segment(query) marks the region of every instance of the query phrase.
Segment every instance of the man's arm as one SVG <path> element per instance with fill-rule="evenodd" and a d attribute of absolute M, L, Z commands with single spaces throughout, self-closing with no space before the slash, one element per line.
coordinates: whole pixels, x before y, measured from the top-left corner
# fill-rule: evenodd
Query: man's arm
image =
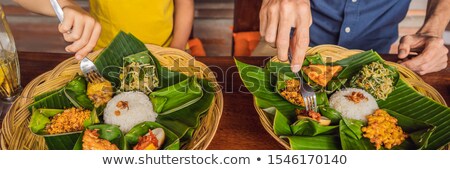
<path fill-rule="evenodd" d="M 173 38 L 172 42 L 169 47 L 171 47 L 179 49 L 184 50 L 185 48 L 191 32 L 193 23 L 194 15 L 194 1 L 192 0 L 174 0 L 175 11 L 174 14 L 174 21 Z"/>
<path fill-rule="evenodd" d="M 401 38 L 399 48 L 399 53 L 398 57 L 402 59 L 407 57 L 410 52 L 419 52 L 418 56 L 408 61 L 401 63 L 421 75 L 433 72 L 439 71 L 447 67 L 448 55 L 448 49 L 444 45 L 444 41 L 442 36 L 448 23 L 450 22 L 450 0 L 428 0 L 427 12 L 424 24 L 423 25 L 416 34 L 405 36 Z"/>
<path fill-rule="evenodd" d="M 291 69 L 294 73 L 300 71 L 303 62 L 308 48 L 310 39 L 309 36 L 309 30 L 312 23 L 312 17 L 310 5 L 310 0 L 263 0 L 263 2 L 260 11 L 260 34 L 268 43 L 276 45 L 278 53 L 278 58 L 282 61 L 288 61 L 288 51 L 291 47 L 293 59 L 292 57 Z M 294 34 L 292 41 L 291 42 L 290 36 L 291 28 L 296 27 Z"/>
<path fill-rule="evenodd" d="M 450 21 L 450 0 L 429 0 L 427 7 L 427 11 L 425 20 L 424 24 L 420 30 L 417 33 L 431 35 L 439 37 L 442 37 L 443 32 L 444 32 L 446 27 Z"/>

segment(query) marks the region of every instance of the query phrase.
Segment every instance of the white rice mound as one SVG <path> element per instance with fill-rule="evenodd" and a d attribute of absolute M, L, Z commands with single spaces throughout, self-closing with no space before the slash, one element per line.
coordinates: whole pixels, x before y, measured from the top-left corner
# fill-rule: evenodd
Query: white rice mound
<path fill-rule="evenodd" d="M 158 113 L 154 112 L 152 104 L 148 97 L 142 92 L 122 92 L 111 99 L 107 104 L 104 110 L 103 118 L 105 123 L 108 124 L 118 125 L 123 133 L 127 133 L 131 128 L 140 123 L 146 121 L 150 121 L 154 122 L 156 119 Z M 128 108 L 123 109 L 119 109 L 116 104 L 121 101 L 128 102 Z M 120 111 L 120 115 L 116 115 L 115 111 Z"/>
<path fill-rule="evenodd" d="M 336 92 L 331 96 L 329 100 L 330 106 L 340 112 L 344 118 L 360 120 L 366 122 L 367 122 L 366 116 L 371 114 L 373 113 L 379 108 L 374 97 L 367 92 L 361 89 L 353 88 L 347 88 Z M 363 94 L 367 99 L 368 100 L 363 100 L 358 103 L 356 103 L 350 100 L 346 97 L 352 94 L 352 92 L 359 92 Z"/>

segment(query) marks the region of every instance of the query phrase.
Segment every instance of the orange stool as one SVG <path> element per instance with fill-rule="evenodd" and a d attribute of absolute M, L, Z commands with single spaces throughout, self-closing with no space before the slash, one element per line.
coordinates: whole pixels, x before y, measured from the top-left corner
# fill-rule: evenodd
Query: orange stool
<path fill-rule="evenodd" d="M 251 56 L 252 51 L 256 48 L 260 40 L 260 33 L 256 31 L 254 32 L 243 32 L 235 33 L 233 34 L 234 40 L 234 56 Z"/>
<path fill-rule="evenodd" d="M 191 55 L 194 56 L 206 56 L 206 53 L 202 44 L 201 40 L 197 38 L 193 38 L 188 41 L 189 48 L 191 52 Z"/>

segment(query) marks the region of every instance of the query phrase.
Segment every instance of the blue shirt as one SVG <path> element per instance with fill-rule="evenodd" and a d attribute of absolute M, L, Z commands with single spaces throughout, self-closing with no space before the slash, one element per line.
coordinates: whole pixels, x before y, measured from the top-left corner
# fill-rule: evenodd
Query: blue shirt
<path fill-rule="evenodd" d="M 357 49 L 368 50 L 373 49 L 381 53 L 388 53 L 391 45 L 398 39 L 398 23 L 403 20 L 409 8 L 410 0 L 311 0 L 311 7 L 313 23 L 310 29 L 310 46 L 314 46 L 322 44 L 336 44 L 351 49 Z"/>

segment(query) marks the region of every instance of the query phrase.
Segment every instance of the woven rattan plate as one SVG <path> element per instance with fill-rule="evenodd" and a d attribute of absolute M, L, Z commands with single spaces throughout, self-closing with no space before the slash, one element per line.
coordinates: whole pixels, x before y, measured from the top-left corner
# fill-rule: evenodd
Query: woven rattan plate
<path fill-rule="evenodd" d="M 22 149 L 39 150 L 47 148 L 45 143 L 44 138 L 35 135 L 29 130 L 28 126 L 31 114 L 26 107 L 33 102 L 33 97 L 48 91 L 62 87 L 73 78 L 75 74 L 80 73 L 79 64 L 73 57 L 62 62 L 52 70 L 41 75 L 30 82 L 24 89 L 20 97 L 13 104 L 10 110 L 5 116 L 0 133 L 0 148 L 9 150 L 16 149 Z M 215 97 L 211 106 L 208 112 L 202 119 L 199 126 L 195 131 L 191 140 L 186 144 L 182 146 L 182 149 L 199 150 L 203 150 L 207 148 L 214 136 L 218 127 L 223 108 L 223 96 L 215 77 L 212 71 L 204 64 L 195 60 L 192 56 L 180 50 L 168 48 L 164 48 L 152 45 L 147 45 L 147 47 L 159 61 L 162 65 L 174 71 L 178 71 L 190 76 L 193 75 L 210 80 L 213 84 L 215 91 Z M 95 59 L 101 51 L 97 51 L 92 53 L 88 56 L 91 60 Z"/>
<path fill-rule="evenodd" d="M 386 62 L 388 65 L 395 66 L 398 70 L 402 79 L 406 81 L 410 86 L 414 87 L 417 91 L 423 95 L 428 97 L 445 106 L 447 105 L 443 97 L 439 93 L 438 91 L 428 84 L 423 81 L 419 76 L 410 70 L 403 66 L 399 64 L 391 62 Z M 339 46 L 331 45 L 321 45 L 313 48 L 308 49 L 307 55 L 311 55 L 319 53 L 322 56 L 324 61 L 336 61 L 358 53 L 363 51 L 359 50 L 350 50 Z M 291 149 L 288 141 L 280 137 L 275 134 L 273 128 L 273 124 L 271 120 L 263 110 L 256 105 L 256 100 L 254 97 L 254 106 L 259 116 L 261 122 L 265 130 L 278 142 L 285 148 L 289 150 Z M 273 57 L 270 61 L 278 61 L 277 57 Z M 450 148 L 447 145 L 446 149 Z"/>

